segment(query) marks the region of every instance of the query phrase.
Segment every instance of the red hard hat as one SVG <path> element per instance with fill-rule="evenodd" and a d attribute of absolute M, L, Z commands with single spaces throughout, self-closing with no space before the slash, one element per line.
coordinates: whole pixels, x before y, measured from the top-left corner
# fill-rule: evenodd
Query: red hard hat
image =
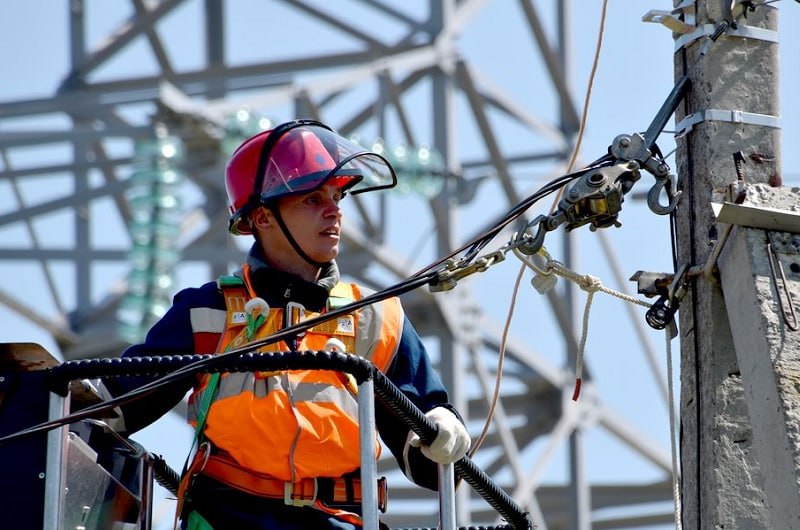
<path fill-rule="evenodd" d="M 259 133 L 245 141 L 233 154 L 226 168 L 225 180 L 230 212 L 229 229 L 234 235 L 252 234 L 247 219 L 251 211 L 258 206 L 270 204 L 284 196 L 311 192 L 332 180 L 343 190 L 357 193 L 394 186 L 396 182 L 394 171 L 385 159 L 342 137 L 323 124 L 310 120 L 298 120 L 280 125 L 274 129 Z"/>

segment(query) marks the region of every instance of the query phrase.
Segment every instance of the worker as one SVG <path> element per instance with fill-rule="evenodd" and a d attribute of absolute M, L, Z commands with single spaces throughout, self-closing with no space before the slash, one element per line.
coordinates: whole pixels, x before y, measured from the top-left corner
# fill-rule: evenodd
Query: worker
<path fill-rule="evenodd" d="M 394 170 L 384 158 L 337 134 L 322 122 L 296 119 L 250 137 L 232 155 L 224 172 L 230 212 L 229 229 L 233 235 L 252 235 L 255 240 L 240 270 L 197 288 L 182 289 L 174 298 L 173 305 L 149 331 L 144 342 L 125 349 L 124 356 L 225 352 L 264 338 L 284 328 L 355 301 L 370 293 L 367 288 L 341 280 L 336 261 L 341 237 L 342 212 L 340 202 L 346 195 L 391 187 L 397 182 Z M 189 418 L 196 431 L 195 449 L 184 471 L 179 494 L 179 512 L 183 529 L 360 529 L 359 434 L 356 387 L 344 373 L 318 370 L 290 370 L 275 372 L 203 374 L 122 408 L 122 432 L 131 433 L 149 424 L 174 407 L 190 389 Z M 420 446 L 419 437 L 395 419 L 379 402 L 376 407 L 376 430 L 408 478 L 424 487 L 437 490 L 437 464 L 450 464 L 462 458 L 470 447 L 469 436 L 417 334 L 396 296 L 331 319 L 283 341 L 261 347 L 258 351 L 330 350 L 357 355 L 373 362 L 437 427 L 436 439 L 428 446 Z M 111 395 L 119 395 L 149 381 L 145 378 L 127 377 L 107 381 Z M 386 499 L 382 486 L 378 498 Z"/>

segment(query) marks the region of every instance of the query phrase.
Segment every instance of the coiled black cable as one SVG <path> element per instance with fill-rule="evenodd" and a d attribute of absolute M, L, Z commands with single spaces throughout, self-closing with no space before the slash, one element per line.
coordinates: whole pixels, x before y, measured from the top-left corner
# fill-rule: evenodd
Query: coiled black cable
<path fill-rule="evenodd" d="M 177 497 L 180 481 L 180 477 L 179 473 L 172 469 L 164 459 L 159 455 L 150 454 L 152 468 L 154 477 L 158 483 L 171 493 Z"/>

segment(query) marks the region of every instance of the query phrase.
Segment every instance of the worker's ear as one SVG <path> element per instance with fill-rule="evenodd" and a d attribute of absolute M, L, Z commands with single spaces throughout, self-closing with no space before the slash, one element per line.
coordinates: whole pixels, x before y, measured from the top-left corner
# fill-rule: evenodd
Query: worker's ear
<path fill-rule="evenodd" d="M 253 229 L 267 229 L 274 225 L 275 221 L 273 213 L 268 208 L 262 207 L 257 207 L 252 213 L 250 217 L 250 222 Z"/>

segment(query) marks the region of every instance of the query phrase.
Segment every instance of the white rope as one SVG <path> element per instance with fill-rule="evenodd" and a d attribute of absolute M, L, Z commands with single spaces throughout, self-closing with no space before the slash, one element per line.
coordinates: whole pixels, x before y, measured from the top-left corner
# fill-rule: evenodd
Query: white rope
<path fill-rule="evenodd" d="M 544 251 L 547 260 L 546 269 L 575 283 L 588 293 L 586 306 L 584 311 L 582 336 L 576 360 L 576 392 L 572 399 L 577 400 L 583 368 L 583 361 L 586 339 L 588 333 L 589 311 L 594 293 L 600 291 L 630 302 L 647 307 L 652 305 L 624 293 L 618 292 L 607 288 L 602 285 L 599 279 L 589 275 L 580 275 L 569 269 L 559 262 L 546 255 L 546 251 Z M 670 419 L 670 436 L 672 463 L 672 482 L 674 510 L 676 530 L 682 530 L 681 498 L 680 489 L 679 457 L 677 448 L 675 406 L 674 402 L 672 357 L 671 344 L 671 334 L 669 328 L 665 332 L 666 342 L 669 411 Z"/>
<path fill-rule="evenodd" d="M 586 275 L 576 283 L 588 293 L 583 315 L 581 338 L 578 350 L 576 354 L 576 362 L 575 373 L 576 381 L 572 399 L 576 401 L 580 393 L 580 389 L 582 382 L 582 376 L 584 364 L 584 355 L 585 347 L 588 336 L 589 316 L 594 295 L 602 286 L 600 279 Z"/>
<path fill-rule="evenodd" d="M 678 464 L 679 460 L 678 454 L 676 434 L 677 434 L 674 401 L 672 365 L 671 335 L 669 326 L 665 332 L 666 341 L 667 365 L 669 413 L 670 417 L 670 436 L 672 459 L 672 481 L 675 523 L 676 530 L 682 530 L 681 496 L 680 491 L 680 480 Z"/>
<path fill-rule="evenodd" d="M 577 400 L 580 392 L 581 381 L 583 376 L 583 358 L 586 347 L 586 340 L 589 334 L 589 315 L 592 305 L 592 301 L 596 292 L 602 292 L 626 301 L 648 308 L 651 304 L 627 294 L 605 287 L 599 279 L 589 274 L 578 274 L 550 256 L 543 246 L 539 253 L 546 261 L 544 270 L 539 267 L 529 257 L 514 249 L 514 253 L 522 262 L 541 276 L 548 276 L 554 274 L 572 282 L 588 293 L 583 313 L 583 328 L 581 332 L 581 339 L 575 359 L 575 391 L 571 399 Z M 673 390 L 672 363 L 672 349 L 670 332 L 668 328 L 665 333 L 667 344 L 667 378 L 669 409 L 669 429 L 670 447 L 672 454 L 672 496 L 675 507 L 675 530 L 682 530 L 680 477 L 675 419 L 675 396 Z"/>
<path fill-rule="evenodd" d="M 536 272 L 539 279 L 548 277 L 554 274 L 573 282 L 588 294 L 583 315 L 581 336 L 576 356 L 575 377 L 576 375 L 575 388 L 572 398 L 576 402 L 581 390 L 585 347 L 588 336 L 589 318 L 593 297 L 596 292 L 602 292 L 629 302 L 649 308 L 650 304 L 632 296 L 603 286 L 600 279 L 588 274 L 578 274 L 550 256 L 543 246 L 538 253 L 546 260 L 545 269 L 539 268 L 533 261 L 531 257 L 523 254 L 516 248 L 513 249 L 514 254 L 527 266 Z M 543 289 L 548 289 L 555 285 L 555 281 L 540 283 L 533 285 L 544 294 Z"/>
<path fill-rule="evenodd" d="M 577 400 L 580 390 L 584 365 L 584 353 L 588 334 L 589 316 L 594 294 L 600 291 L 626 301 L 645 307 L 651 307 L 651 304 L 627 294 L 604 287 L 598 278 L 587 274 L 582 275 L 570 269 L 551 257 L 543 246 L 539 253 L 546 261 L 544 270 L 537 266 L 530 257 L 521 253 L 518 249 L 514 249 L 515 255 L 527 266 L 541 277 L 555 275 L 573 282 L 588 293 L 583 316 L 581 337 L 578 351 L 576 355 L 576 385 L 572 400 Z M 671 335 L 669 328 L 665 331 L 667 358 L 668 395 L 670 422 L 670 438 L 672 462 L 672 483 L 674 510 L 676 530 L 682 530 L 682 520 L 680 486 L 679 457 L 677 448 L 675 406 L 674 401 Z M 552 287 L 555 282 L 539 284 Z"/>
<path fill-rule="evenodd" d="M 633 296 L 605 287 L 600 280 L 590 275 L 581 275 L 568 268 L 558 261 L 547 256 L 547 269 L 564 278 L 572 281 L 585 290 L 599 291 L 629 302 L 648 308 L 652 305 Z"/>

